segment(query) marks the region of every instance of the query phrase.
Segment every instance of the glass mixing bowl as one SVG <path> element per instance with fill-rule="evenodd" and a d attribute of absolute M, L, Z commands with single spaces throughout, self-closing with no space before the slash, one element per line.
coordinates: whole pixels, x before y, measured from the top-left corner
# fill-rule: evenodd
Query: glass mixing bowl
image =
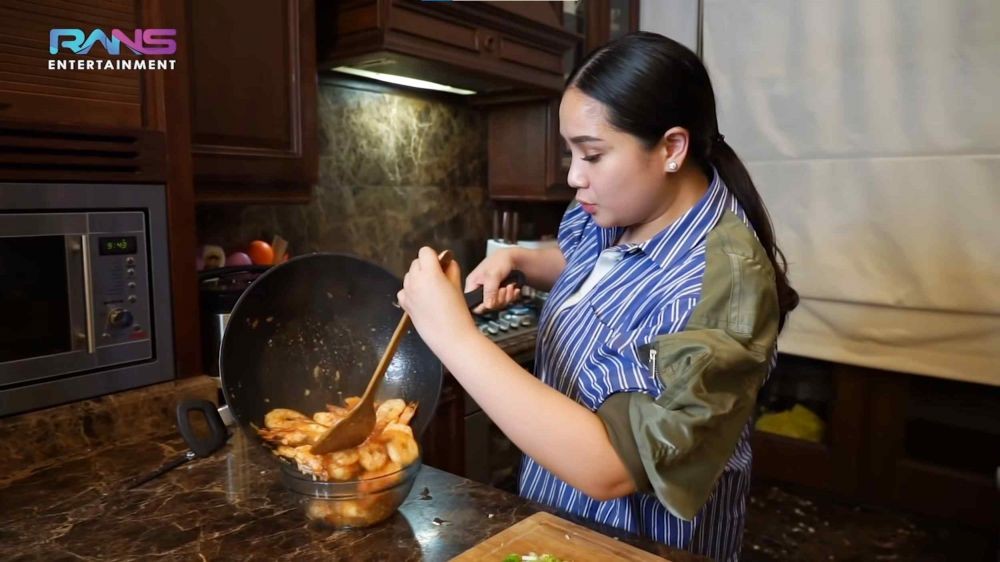
<path fill-rule="evenodd" d="M 371 479 L 340 481 L 315 480 L 285 461 L 281 463 L 281 480 L 288 489 L 295 494 L 308 519 L 321 526 L 338 529 L 367 527 L 380 522 L 391 516 L 408 496 L 421 465 L 421 459 L 417 458 L 414 462 L 398 471 Z"/>

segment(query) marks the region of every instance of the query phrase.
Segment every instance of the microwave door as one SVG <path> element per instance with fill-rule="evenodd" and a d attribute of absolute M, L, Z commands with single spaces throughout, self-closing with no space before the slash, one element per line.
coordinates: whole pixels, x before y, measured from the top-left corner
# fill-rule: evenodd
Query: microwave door
<path fill-rule="evenodd" d="M 88 274 L 89 264 L 88 238 L 86 234 L 58 232 L 72 229 L 72 223 L 45 226 L 46 221 L 19 221 L 24 215 L 0 215 L 0 308 L 4 313 L 0 320 L 0 387 L 84 371 L 96 367 L 92 293 Z"/>

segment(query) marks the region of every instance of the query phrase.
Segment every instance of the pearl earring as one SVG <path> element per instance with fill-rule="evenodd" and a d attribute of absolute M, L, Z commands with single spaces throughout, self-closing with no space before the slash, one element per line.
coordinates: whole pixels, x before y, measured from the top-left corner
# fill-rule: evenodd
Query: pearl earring
<path fill-rule="evenodd" d="M 678 164 L 674 161 L 670 161 L 668 164 L 668 171 L 672 172 L 676 172 L 678 169 Z"/>

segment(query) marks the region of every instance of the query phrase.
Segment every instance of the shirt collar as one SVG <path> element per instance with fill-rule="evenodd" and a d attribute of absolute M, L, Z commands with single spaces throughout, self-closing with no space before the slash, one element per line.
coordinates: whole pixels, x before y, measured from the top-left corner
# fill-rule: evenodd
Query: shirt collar
<path fill-rule="evenodd" d="M 713 167 L 713 176 L 706 192 L 693 207 L 684 213 L 680 218 L 645 242 L 629 247 L 626 252 L 640 251 L 656 263 L 660 268 L 665 270 L 684 257 L 707 236 L 708 232 L 716 225 L 726 208 L 734 206 L 734 200 L 727 187 Z"/>

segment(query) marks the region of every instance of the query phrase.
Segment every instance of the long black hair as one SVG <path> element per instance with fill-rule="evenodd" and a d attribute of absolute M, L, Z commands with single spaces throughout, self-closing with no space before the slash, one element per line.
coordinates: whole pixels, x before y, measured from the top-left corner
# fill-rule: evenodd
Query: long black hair
<path fill-rule="evenodd" d="M 798 305 L 799 296 L 788 282 L 786 259 L 776 243 L 769 214 L 745 166 L 719 132 L 714 92 L 706 69 L 695 53 L 679 43 L 661 35 L 637 31 L 624 36 L 594 51 L 584 59 L 568 78 L 566 88 L 575 88 L 606 106 L 609 123 L 617 129 L 635 136 L 650 150 L 658 144 L 667 130 L 677 126 L 685 128 L 690 136 L 688 154 L 711 178 L 713 166 L 745 211 L 775 271 L 781 329 L 788 313 Z"/>

